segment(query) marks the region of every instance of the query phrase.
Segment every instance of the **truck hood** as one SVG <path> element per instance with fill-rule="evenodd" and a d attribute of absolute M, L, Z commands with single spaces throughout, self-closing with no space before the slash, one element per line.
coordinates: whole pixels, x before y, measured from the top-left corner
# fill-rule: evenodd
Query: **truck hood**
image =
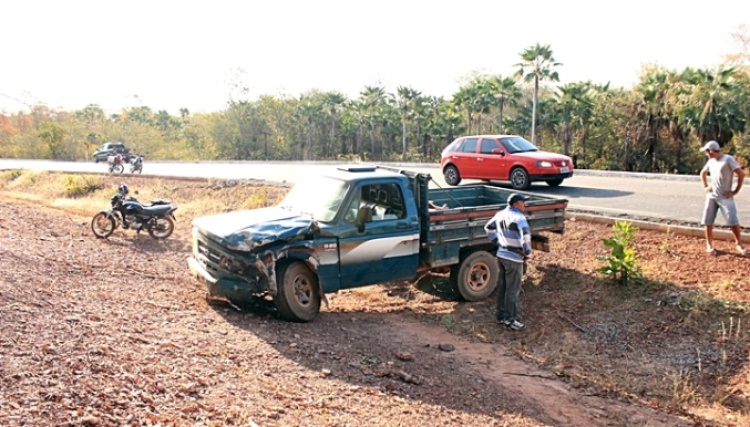
<path fill-rule="evenodd" d="M 258 247 L 280 240 L 289 241 L 306 234 L 314 227 L 315 221 L 309 216 L 303 215 L 284 209 L 274 207 L 249 210 L 237 211 L 198 218 L 193 221 L 193 225 L 202 232 L 218 240 L 231 249 L 241 251 L 251 251 Z"/>

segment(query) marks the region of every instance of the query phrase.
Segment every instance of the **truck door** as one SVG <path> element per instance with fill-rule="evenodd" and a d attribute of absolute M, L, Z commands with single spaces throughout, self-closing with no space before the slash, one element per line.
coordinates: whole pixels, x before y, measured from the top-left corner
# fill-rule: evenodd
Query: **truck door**
<path fill-rule="evenodd" d="M 350 288 L 389 281 L 413 278 L 416 274 L 419 257 L 419 223 L 416 208 L 413 202 L 407 203 L 405 197 L 414 197 L 410 193 L 406 196 L 398 182 L 383 181 L 377 184 L 368 184 L 355 187 L 341 221 L 341 229 L 339 245 L 339 254 L 341 278 L 341 289 Z M 365 229 L 361 231 L 357 220 L 357 213 L 361 207 L 368 208 L 371 219 L 363 224 Z"/>

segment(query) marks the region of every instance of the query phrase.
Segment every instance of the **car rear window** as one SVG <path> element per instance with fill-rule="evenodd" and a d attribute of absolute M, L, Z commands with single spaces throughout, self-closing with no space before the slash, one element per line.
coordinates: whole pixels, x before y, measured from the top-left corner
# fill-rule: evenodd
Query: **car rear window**
<path fill-rule="evenodd" d="M 478 138 L 466 138 L 463 143 L 460 151 L 466 153 L 476 153 L 477 148 Z"/>

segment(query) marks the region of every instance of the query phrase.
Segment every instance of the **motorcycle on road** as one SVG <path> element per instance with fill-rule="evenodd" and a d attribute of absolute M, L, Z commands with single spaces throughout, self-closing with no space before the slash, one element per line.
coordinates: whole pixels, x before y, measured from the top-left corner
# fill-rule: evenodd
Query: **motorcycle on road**
<path fill-rule="evenodd" d="M 135 157 L 131 159 L 130 168 L 130 173 L 133 174 L 140 174 L 142 173 L 143 165 L 143 156 L 141 155 L 136 155 Z"/>
<path fill-rule="evenodd" d="M 133 229 L 138 233 L 145 228 L 151 237 L 159 240 L 168 238 L 173 233 L 176 219 L 174 215 L 177 206 L 168 200 L 155 200 L 148 204 L 143 204 L 134 197 L 128 196 L 129 190 L 126 184 L 122 183 L 110 200 L 112 208 L 108 210 L 102 210 L 93 217 L 91 225 L 92 231 L 97 238 L 108 238 L 120 225 L 124 229 Z"/>
<path fill-rule="evenodd" d="M 113 156 L 109 156 L 107 160 L 108 164 L 108 172 L 111 174 L 116 173 L 121 175 L 124 171 L 124 167 L 122 157 Z"/>

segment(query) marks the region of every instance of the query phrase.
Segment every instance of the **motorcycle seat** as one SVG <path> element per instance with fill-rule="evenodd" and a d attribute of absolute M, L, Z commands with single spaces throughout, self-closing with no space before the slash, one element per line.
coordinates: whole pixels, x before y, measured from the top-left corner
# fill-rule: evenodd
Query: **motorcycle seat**
<path fill-rule="evenodd" d="M 141 213 L 142 215 L 145 214 L 156 216 L 163 215 L 175 209 L 173 205 L 169 204 L 165 205 L 144 206 L 143 211 Z"/>

